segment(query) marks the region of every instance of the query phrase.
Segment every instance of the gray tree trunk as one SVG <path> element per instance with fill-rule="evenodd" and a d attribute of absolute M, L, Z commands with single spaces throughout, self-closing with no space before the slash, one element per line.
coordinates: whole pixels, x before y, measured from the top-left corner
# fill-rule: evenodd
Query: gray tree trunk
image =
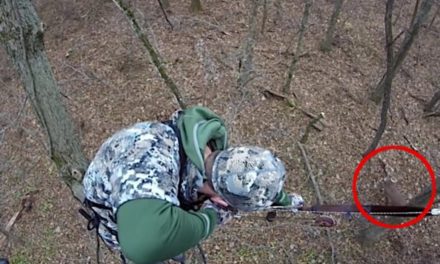
<path fill-rule="evenodd" d="M 288 70 L 287 74 L 287 78 L 285 83 L 283 87 L 283 92 L 287 95 L 290 91 L 290 85 L 293 77 L 294 71 L 295 73 L 297 63 L 300 57 L 300 54 L 302 50 L 303 43 L 303 39 L 304 35 L 308 22 L 310 11 L 311 5 L 312 7 L 313 0 L 305 0 L 305 4 L 303 16 L 301 22 L 297 44 L 295 53 Z"/>
<path fill-rule="evenodd" d="M 201 0 L 191 0 L 191 4 L 190 8 L 191 12 L 196 13 L 200 13 L 202 11 L 202 7 Z"/>
<path fill-rule="evenodd" d="M 413 24 L 411 24 L 399 49 L 395 57 L 391 71 L 387 71 L 386 75 L 390 75 L 390 78 L 393 79 L 407 55 L 410 48 L 415 39 L 416 38 L 423 23 L 427 20 L 429 12 L 433 4 L 433 0 L 424 0 L 421 4 L 418 12 Z M 370 97 L 371 100 L 378 104 L 382 99 L 384 94 L 386 77 L 381 79 L 381 80 L 374 90 Z"/>
<path fill-rule="evenodd" d="M 252 0 L 248 1 L 251 5 L 249 17 L 249 30 L 244 45 L 242 49 L 242 53 L 240 57 L 240 61 L 239 76 L 237 80 L 237 84 L 239 91 L 244 92 L 244 88 L 252 79 L 252 74 L 254 73 L 253 66 L 253 57 L 254 49 L 257 39 L 258 32 L 257 27 L 257 21 L 258 9 L 261 4 L 260 0 Z"/>
<path fill-rule="evenodd" d="M 390 106 L 391 98 L 391 92 L 393 77 L 390 73 L 393 69 L 394 53 L 393 37 L 392 28 L 392 15 L 394 0 L 387 0 L 386 5 L 386 10 L 384 22 L 385 24 L 386 48 L 387 48 L 387 71 L 384 77 L 384 98 L 382 104 L 381 115 L 381 119 L 379 127 L 370 145 L 365 152 L 364 155 L 366 155 L 372 151 L 376 148 L 386 128 L 388 110 Z"/>
<path fill-rule="evenodd" d="M 164 10 L 168 10 L 171 6 L 170 5 L 169 0 L 159 0 L 159 2 Z"/>
<path fill-rule="evenodd" d="M 320 47 L 321 51 L 326 52 L 332 51 L 331 50 L 334 37 L 334 32 L 336 27 L 336 23 L 338 18 L 339 17 L 343 2 L 343 0 L 336 0 L 334 10 L 330 19 L 326 33 L 325 39 L 321 42 Z"/>
<path fill-rule="evenodd" d="M 78 137 L 74 129 L 74 125 L 62 101 L 61 93 L 58 88 L 44 48 L 42 24 L 30 0 L 0 0 L 0 42 L 4 46 L 22 81 L 23 87 L 27 94 L 41 126 L 48 136 L 50 155 L 60 172 L 61 177 L 71 189 L 75 197 L 81 201 L 83 200 L 82 186 L 80 181 L 87 167 L 88 162 L 83 154 Z"/>

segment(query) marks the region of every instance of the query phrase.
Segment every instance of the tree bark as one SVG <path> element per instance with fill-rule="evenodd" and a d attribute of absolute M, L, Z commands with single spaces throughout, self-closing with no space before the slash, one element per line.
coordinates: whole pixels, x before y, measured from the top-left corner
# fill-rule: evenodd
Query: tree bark
<path fill-rule="evenodd" d="M 63 103 L 61 94 L 54 78 L 53 73 L 44 48 L 42 24 L 33 5 L 30 0 L 1 0 L 0 5 L 0 42 L 4 46 L 11 61 L 14 65 L 22 81 L 23 87 L 27 94 L 39 122 L 48 137 L 49 151 L 50 158 L 53 160 L 60 172 L 60 176 L 71 189 L 74 195 L 78 200 L 83 201 L 82 185 L 80 181 L 87 167 L 88 162 L 83 153 L 78 136 L 75 132 L 73 123 Z"/>
<path fill-rule="evenodd" d="M 391 79 L 393 79 L 407 55 L 409 50 L 418 34 L 422 25 L 427 19 L 430 11 L 433 4 L 433 0 L 423 0 L 420 5 L 420 7 L 414 22 L 410 27 L 405 35 L 405 37 L 394 59 L 393 66 L 391 71 L 387 71 L 387 75 L 390 75 Z M 370 99 L 376 103 L 378 103 L 382 100 L 384 93 L 385 87 L 385 83 L 386 77 L 379 82 L 370 97 Z"/>
<path fill-rule="evenodd" d="M 320 47 L 321 51 L 326 52 L 332 51 L 331 50 L 334 37 L 334 32 L 336 27 L 336 23 L 338 18 L 339 17 L 343 2 L 343 0 L 336 0 L 335 3 L 335 7 L 328 25 L 328 29 L 327 29 L 325 38 L 321 43 Z"/>
<path fill-rule="evenodd" d="M 243 49 L 243 53 L 240 59 L 240 66 L 239 70 L 240 72 L 238 80 L 237 79 L 238 88 L 242 93 L 244 88 L 252 78 L 253 68 L 253 54 L 258 32 L 257 27 L 257 19 L 258 9 L 260 5 L 260 0 L 250 0 L 251 5 L 251 10 L 249 16 L 249 29 L 247 37 Z"/>
<path fill-rule="evenodd" d="M 200 13 L 202 11 L 202 7 L 201 0 L 191 0 L 191 4 L 190 8 L 191 12 L 196 13 Z"/>
<path fill-rule="evenodd" d="M 393 77 L 391 73 L 393 68 L 394 54 L 394 49 L 392 27 L 392 15 L 394 0 L 387 0 L 386 5 L 386 12 L 384 21 L 385 25 L 386 44 L 387 52 L 387 71 L 384 80 L 384 98 L 381 113 L 381 119 L 379 127 L 372 142 L 364 154 L 365 156 L 376 148 L 386 128 L 388 110 L 390 105 L 391 97 L 391 92 Z"/>
<path fill-rule="evenodd" d="M 298 40 L 295 53 L 291 63 L 288 70 L 287 77 L 286 81 L 283 87 L 283 93 L 288 94 L 290 90 L 290 86 L 293 76 L 294 71 L 296 70 L 296 66 L 299 59 L 303 44 L 303 39 L 306 28 L 308 23 L 308 19 L 310 11 L 310 9 L 312 5 L 312 0 L 305 0 L 305 4 L 304 11 L 300 26 Z"/>
<path fill-rule="evenodd" d="M 167 11 L 171 6 L 170 5 L 169 0 L 159 0 L 159 4 L 161 5 L 163 9 Z"/>

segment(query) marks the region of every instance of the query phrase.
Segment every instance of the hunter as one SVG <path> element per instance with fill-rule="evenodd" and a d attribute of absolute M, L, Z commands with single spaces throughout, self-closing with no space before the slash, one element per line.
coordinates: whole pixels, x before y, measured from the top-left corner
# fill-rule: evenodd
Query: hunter
<path fill-rule="evenodd" d="M 145 122 L 137 123 L 116 133 L 105 141 L 90 164 L 83 180 L 86 199 L 85 204 L 94 212 L 90 220 L 102 239 L 110 249 L 118 250 L 123 258 L 137 264 L 150 263 L 157 263 L 179 255 L 211 235 L 217 225 L 224 225 L 237 210 L 248 211 L 256 211 L 274 205 L 301 207 L 303 203 L 302 197 L 296 194 L 286 194 L 282 188 L 285 178 L 285 168 L 283 162 L 268 150 L 258 147 L 227 147 L 227 131 L 223 121 L 209 109 L 202 107 L 194 107 L 174 112 L 170 120 L 162 122 Z"/>

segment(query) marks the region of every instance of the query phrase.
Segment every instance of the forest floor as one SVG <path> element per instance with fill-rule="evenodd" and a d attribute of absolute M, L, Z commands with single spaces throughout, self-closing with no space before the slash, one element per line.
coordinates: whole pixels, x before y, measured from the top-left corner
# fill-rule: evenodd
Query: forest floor
<path fill-rule="evenodd" d="M 316 195 L 297 145 L 311 119 L 297 108 L 289 107 L 284 101 L 267 95 L 267 89 L 280 93 L 296 46 L 297 34 L 303 11 L 303 1 L 268 1 L 267 21 L 262 33 L 263 8 L 258 9 L 258 34 L 254 44 L 252 78 L 243 89 L 238 89 L 239 63 L 248 36 L 250 8 L 247 1 L 203 1 L 204 11 L 196 15 L 189 11 L 189 1 L 173 1 L 168 15 L 175 28 L 170 29 L 156 1 L 129 1 L 145 31 L 161 54 L 167 69 L 190 105 L 200 104 L 211 108 L 225 119 L 230 131 L 230 144 L 258 145 L 272 149 L 285 161 L 288 172 L 286 189 L 303 195 L 308 205 L 316 203 Z M 36 0 L 34 4 L 44 24 L 46 50 L 65 102 L 77 126 L 85 153 L 90 160 L 101 143 L 115 131 L 138 121 L 165 119 L 179 106 L 152 64 L 121 11 L 110 0 L 60 0 L 56 1 Z M 287 97 L 294 99 L 304 109 L 313 114 L 324 113 L 326 126 L 320 131 L 312 129 L 304 146 L 326 204 L 353 204 L 351 188 L 353 173 L 374 135 L 379 123 L 380 107 L 368 99 L 371 90 L 381 78 L 385 70 L 384 23 L 385 4 L 381 1 L 345 1 L 337 26 L 332 52 L 323 53 L 318 49 L 333 8 L 333 1 L 314 1 L 304 39 L 304 47 Z M 34 192 L 33 206 L 16 221 L 7 244 L 0 248 L 0 256 L 8 256 L 13 263 L 95 263 L 95 233 L 86 231 L 86 222 L 77 212 L 80 207 L 59 178 L 55 167 L 48 158 L 46 137 L 39 126 L 12 65 L 2 49 L 0 53 L 0 225 L 4 226 L 21 206 L 22 199 L 30 192 Z M 365 247 L 359 241 L 359 231 L 369 225 L 361 216 L 345 217 L 335 216 L 339 225 L 327 229 L 310 224 L 314 216 L 309 214 L 290 215 L 285 213 L 273 222 L 266 222 L 263 214 L 245 215 L 217 231 L 202 244 L 209 263 L 440 263 L 440 220 L 427 217 L 414 226 L 389 232 L 375 244 Z M 380 145 L 404 145 L 414 148 L 426 157 L 439 173 L 440 155 L 440 117 L 424 117 L 423 106 L 433 95 L 440 83 L 440 19 L 431 25 L 423 27 L 394 81 L 387 129 Z M 384 188 L 386 180 L 393 179 L 407 201 L 429 185 L 429 175 L 419 160 L 405 153 L 387 152 L 369 162 L 359 178 L 359 193 L 363 203 L 385 203 Z M 406 28 L 411 18 L 414 1 L 402 0 L 395 3 L 394 35 Z M 119 263 L 118 256 L 102 247 L 103 263 Z M 197 263 L 196 251 L 191 251 L 190 263 Z M 439 6 L 433 6 L 429 21 Z"/>

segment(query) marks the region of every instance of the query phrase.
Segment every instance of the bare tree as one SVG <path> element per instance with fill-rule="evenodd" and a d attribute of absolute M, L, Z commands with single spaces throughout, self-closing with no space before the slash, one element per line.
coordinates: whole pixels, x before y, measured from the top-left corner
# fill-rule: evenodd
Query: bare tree
<path fill-rule="evenodd" d="M 320 47 L 321 51 L 326 52 L 332 51 L 331 50 L 334 37 L 334 32 L 336 27 L 336 23 L 340 14 L 341 8 L 342 10 L 343 0 L 336 0 L 335 3 L 334 9 L 331 17 L 329 21 L 328 27 L 326 32 L 325 39 L 321 42 Z"/>
<path fill-rule="evenodd" d="M 82 201 L 84 197 L 80 181 L 87 167 L 88 162 L 84 155 L 72 121 L 62 101 L 62 97 L 53 75 L 51 67 L 45 52 L 43 38 L 44 33 L 41 22 L 30 0 L 1 0 L 0 5 L 0 42 L 4 46 L 11 61 L 14 65 L 22 81 L 23 86 L 39 122 L 42 128 L 47 135 L 49 143 L 49 155 L 59 170 L 61 177 L 70 188 L 77 199 Z"/>
<path fill-rule="evenodd" d="M 370 98 L 372 100 L 377 103 L 381 101 L 384 96 L 384 93 L 386 85 L 385 81 L 386 81 L 388 75 L 393 79 L 405 59 L 407 54 L 419 32 L 422 25 L 427 19 L 430 11 L 433 4 L 433 0 L 423 0 L 420 5 L 413 23 L 409 27 L 409 28 L 405 34 L 405 37 L 398 51 L 393 60 L 392 68 L 385 73 L 385 77 L 381 79 L 381 80 L 374 90 Z"/>
<path fill-rule="evenodd" d="M 239 69 L 240 73 L 237 81 L 239 90 L 242 91 L 243 89 L 252 78 L 253 68 L 253 54 L 258 32 L 257 27 L 257 19 L 258 9 L 260 5 L 260 0 L 250 0 L 251 6 L 251 10 L 249 16 L 249 29 L 247 37 L 245 41 L 242 53 L 239 64 Z"/>
<path fill-rule="evenodd" d="M 386 5 L 385 20 L 385 35 L 387 51 L 387 74 L 385 75 L 384 86 L 384 98 L 381 113 L 381 119 L 379 127 L 372 142 L 364 154 L 365 156 L 370 152 L 376 148 L 386 128 L 388 111 L 390 104 L 391 96 L 391 92 L 393 77 L 390 73 L 392 71 L 393 67 L 394 56 L 393 51 L 393 45 L 392 22 L 392 15 L 394 0 L 387 0 Z"/>
<path fill-rule="evenodd" d="M 191 12 L 196 13 L 200 13 L 202 11 L 202 7 L 201 0 L 191 0 L 191 3 L 190 8 Z"/>
<path fill-rule="evenodd" d="M 298 39 L 295 53 L 288 70 L 287 74 L 287 78 L 285 83 L 283 87 L 283 92 L 287 94 L 290 90 L 290 86 L 297 63 L 299 59 L 303 44 L 303 39 L 306 28 L 307 27 L 310 10 L 313 1 L 311 0 L 305 0 L 305 4 L 303 16 L 301 22 L 300 28 L 298 34 Z"/>

